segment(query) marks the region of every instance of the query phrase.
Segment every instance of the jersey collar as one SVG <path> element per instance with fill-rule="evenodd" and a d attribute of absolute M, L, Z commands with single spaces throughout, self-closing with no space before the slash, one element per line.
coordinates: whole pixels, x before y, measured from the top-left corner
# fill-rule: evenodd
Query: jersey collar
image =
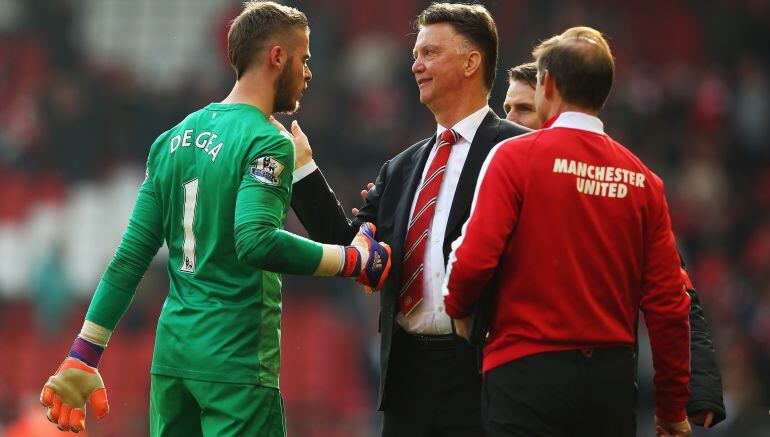
<path fill-rule="evenodd" d="M 562 127 L 583 130 L 603 135 L 605 135 L 603 123 L 599 118 L 589 114 L 580 112 L 568 111 L 556 115 L 543 126 L 545 128 L 553 128 Z"/>

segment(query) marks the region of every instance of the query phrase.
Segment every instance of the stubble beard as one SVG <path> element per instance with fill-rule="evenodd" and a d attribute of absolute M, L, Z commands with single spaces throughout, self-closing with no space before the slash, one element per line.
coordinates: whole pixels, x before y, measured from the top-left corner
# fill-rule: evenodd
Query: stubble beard
<path fill-rule="evenodd" d="M 295 79 L 293 80 L 289 67 L 282 72 L 276 83 L 276 89 L 273 107 L 275 113 L 288 114 L 292 114 L 299 110 L 300 106 L 300 102 L 299 101 L 302 95 L 302 89 L 298 93 L 295 91 L 298 87 Z M 291 65 L 294 60 L 289 59 L 289 65 Z"/>

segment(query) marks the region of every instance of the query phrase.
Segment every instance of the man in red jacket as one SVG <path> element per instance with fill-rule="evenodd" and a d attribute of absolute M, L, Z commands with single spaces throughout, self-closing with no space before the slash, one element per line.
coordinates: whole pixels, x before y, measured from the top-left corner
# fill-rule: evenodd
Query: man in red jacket
<path fill-rule="evenodd" d="M 688 418 L 691 424 L 711 428 L 726 418 L 722 389 L 721 372 L 717 363 L 711 333 L 698 296 L 686 269 L 684 261 L 680 253 L 680 261 L 688 295 L 691 301 L 689 322 L 690 326 L 691 373 L 690 386 L 691 395 L 687 405 Z M 533 62 L 518 65 L 508 70 L 508 81 L 509 85 L 504 102 L 504 111 L 508 120 L 534 130 L 541 129 L 542 123 L 537 116 L 535 101 L 535 91 L 537 80 L 537 65 Z"/>
<path fill-rule="evenodd" d="M 490 437 L 519 435 L 558 436 L 566 435 L 635 436 L 634 345 L 638 310 L 643 310 L 650 335 L 655 371 L 656 420 L 658 435 L 686 436 L 691 433 L 684 409 L 689 396 L 689 299 L 685 291 L 661 180 L 627 149 L 607 136 L 597 115 L 606 100 L 614 80 L 614 64 L 608 44 L 597 30 L 578 26 L 544 42 L 533 51 L 537 64 L 536 107 L 544 129 L 501 142 L 492 150 L 481 170 L 471 213 L 462 235 L 454 244 L 447 271 L 445 307 L 463 332 L 464 320 L 492 277 L 496 276 L 496 304 L 484 357 L 484 385 L 485 417 Z"/>

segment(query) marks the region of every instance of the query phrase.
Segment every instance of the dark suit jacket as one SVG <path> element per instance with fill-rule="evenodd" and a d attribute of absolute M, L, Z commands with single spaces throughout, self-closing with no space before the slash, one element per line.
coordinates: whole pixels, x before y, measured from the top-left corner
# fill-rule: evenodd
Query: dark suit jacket
<path fill-rule="evenodd" d="M 691 336 L 691 378 L 689 387 L 691 392 L 691 397 L 686 406 L 688 415 L 692 415 L 700 411 L 713 410 L 715 414 L 712 426 L 726 419 L 726 411 L 723 400 L 721 373 L 716 361 L 715 352 L 705 316 L 695 289 L 688 286 L 686 290 L 691 299 L 690 313 L 689 317 Z M 686 270 L 685 263 L 680 254 L 681 267 Z"/>
<path fill-rule="evenodd" d="M 418 142 L 384 164 L 375 183 L 375 189 L 368 193 L 365 204 L 352 222 L 348 221 L 342 208 L 320 172 L 316 171 L 293 185 L 292 207 L 313 240 L 333 244 L 349 244 L 362 222 L 374 222 L 377 227 L 377 239 L 389 243 L 392 249 L 392 265 L 390 273 L 380 293 L 381 301 L 381 380 L 378 406 L 382 408 L 382 401 L 387 379 L 392 337 L 396 326 L 395 319 L 402 266 L 402 258 L 407 229 L 408 215 L 429 154 L 436 140 L 434 136 Z M 489 152 L 500 141 L 525 133 L 529 130 L 506 120 L 501 120 L 491 109 L 480 125 L 473 140 L 460 177 L 449 215 L 443 243 L 443 253 L 446 262 L 451 250 L 451 243 L 460 235 L 462 225 L 468 218 L 477 180 L 481 167 Z"/>
<path fill-rule="evenodd" d="M 349 244 L 363 222 L 373 222 L 377 227 L 377 239 L 388 243 L 392 249 L 392 265 L 390 273 L 380 293 L 381 303 L 380 325 L 381 335 L 381 348 L 380 387 L 378 408 L 382 409 L 382 402 L 387 380 L 393 334 L 396 327 L 395 319 L 402 267 L 402 258 L 407 229 L 408 215 L 429 154 L 435 140 L 435 135 L 416 143 L 384 164 L 375 183 L 375 188 L 367 193 L 366 202 L 352 221 L 348 220 L 344 210 L 319 169 L 293 185 L 292 207 L 313 240 L 330 244 Z M 491 109 L 480 125 L 472 143 L 462 171 L 451 207 L 443 242 L 443 254 L 446 263 L 451 249 L 451 243 L 460 236 L 462 226 L 468 217 L 480 169 L 489 152 L 500 141 L 528 132 L 526 128 L 501 119 Z M 702 355 L 710 355 L 713 363 L 713 350 L 710 339 Z M 714 380 L 708 379 L 701 385 L 714 387 Z M 719 402 L 721 405 L 721 381 L 719 385 Z M 708 397 L 708 401 L 716 401 L 715 397 Z"/>

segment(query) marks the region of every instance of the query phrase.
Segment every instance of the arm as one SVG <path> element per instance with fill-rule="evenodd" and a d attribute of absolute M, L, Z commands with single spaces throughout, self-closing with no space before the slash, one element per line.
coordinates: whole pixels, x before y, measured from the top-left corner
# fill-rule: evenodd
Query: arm
<path fill-rule="evenodd" d="M 384 191 L 388 180 L 388 172 L 390 161 L 386 161 L 383 165 L 373 186 L 367 190 L 365 197 L 365 203 L 360 209 L 353 219 L 352 223 L 354 227 L 358 228 L 362 224 L 368 222 L 377 224 L 379 206 L 381 195 Z"/>
<path fill-rule="evenodd" d="M 671 228 L 667 205 L 661 188 L 657 201 L 658 205 L 655 211 L 651 211 L 645 238 L 645 254 L 640 306 L 644 314 L 649 333 L 655 371 L 654 382 L 654 394 L 656 401 L 656 416 L 669 424 L 678 424 L 686 420 L 685 407 L 690 394 L 688 387 L 690 376 L 689 333 L 688 319 L 690 304 L 678 265 L 678 259 Z"/>
<path fill-rule="evenodd" d="M 97 419 L 106 416 L 109 410 L 105 386 L 97 369 L 102 354 L 114 329 L 130 304 L 138 284 L 163 241 L 162 215 L 149 176 L 141 186 L 132 215 L 119 247 L 102 277 L 89 307 L 83 327 L 75 341 L 68 356 L 56 372 L 46 383 L 41 394 L 41 401 L 47 408 L 47 416 L 63 430 L 83 430 L 85 426 L 85 405 L 88 401 L 96 411 Z"/>
<path fill-rule="evenodd" d="M 279 122 L 271 117 L 270 121 L 281 131 L 293 138 L 296 152 L 296 166 L 292 200 L 291 205 L 300 221 L 306 229 L 312 239 L 320 242 L 332 244 L 343 244 L 349 241 L 355 235 L 361 224 L 367 222 L 376 223 L 377 214 L 378 196 L 373 196 L 367 207 L 362 208 L 365 213 L 352 222 L 348 218 L 334 192 L 331 188 L 320 170 L 312 159 L 312 150 L 307 137 L 300 127 L 296 120 L 291 123 L 291 133 Z M 382 176 L 387 164 L 387 162 L 378 181 L 383 181 Z"/>
<path fill-rule="evenodd" d="M 691 340 L 691 372 L 690 389 L 692 393 L 687 405 L 687 413 L 696 424 L 712 427 L 727 417 L 723 399 L 721 373 L 716 361 L 714 348 L 708 325 L 697 295 L 687 272 L 684 261 L 680 254 L 680 258 L 686 289 L 691 301 L 689 319 Z M 692 418 L 702 412 L 713 412 L 713 418 L 710 424 Z"/>
<path fill-rule="evenodd" d="M 320 244 L 282 230 L 284 214 L 290 196 L 291 178 L 291 161 L 287 161 L 289 165 L 279 178 L 283 179 L 279 185 L 263 182 L 252 176 L 247 168 L 244 174 L 237 197 L 235 216 L 235 247 L 239 259 L 256 267 L 278 273 L 300 274 L 311 275 L 319 265 L 324 250 Z M 279 151 L 263 151 L 268 154 L 274 153 L 273 160 L 287 153 L 279 147 Z"/>
<path fill-rule="evenodd" d="M 262 146 L 247 159 L 236 201 L 234 230 L 236 255 L 242 261 L 264 270 L 280 273 L 325 276 L 336 275 L 358 277 L 359 282 L 379 288 L 386 275 L 390 263 L 389 248 L 373 240 L 374 226 L 368 234 L 362 229 L 349 246 L 321 244 L 285 231 L 281 229 L 291 193 L 294 158 L 294 147 L 291 140 L 282 135 L 275 138 L 261 141 Z M 374 253 L 378 251 L 379 262 L 375 262 Z"/>
<path fill-rule="evenodd" d="M 121 242 L 99 283 L 86 315 L 87 320 L 113 331 L 130 305 L 138 285 L 154 256 L 163 243 L 163 228 L 162 215 L 151 180 L 147 177 L 141 187 L 132 214 Z"/>
<path fill-rule="evenodd" d="M 506 143 L 501 143 L 492 150 L 481 170 L 469 218 L 463 227 L 462 235 L 452 244 L 453 250 L 450 255 L 444 288 L 446 313 L 454 318 L 463 318 L 469 315 L 497 268 L 500 256 L 505 249 L 508 240 L 518 221 L 522 198 L 521 183 L 519 179 L 523 173 L 512 154 L 515 148 L 501 149 Z"/>
<path fill-rule="evenodd" d="M 312 159 L 312 150 L 307 137 L 295 119 L 291 124 L 291 132 L 285 128 L 283 124 L 270 116 L 270 122 L 283 133 L 293 139 L 295 154 L 294 184 L 291 205 L 300 221 L 308 232 L 311 239 L 321 242 L 332 244 L 345 244 L 355 235 L 358 227 L 351 224 L 335 194 L 328 184 L 321 171 Z"/>
<path fill-rule="evenodd" d="M 320 169 L 316 169 L 308 175 L 293 183 L 292 208 L 312 239 L 321 242 L 333 244 L 343 244 L 351 239 L 363 223 L 377 223 L 378 211 L 381 194 L 384 190 L 387 180 L 388 168 L 390 160 L 383 165 L 372 189 L 368 190 L 365 199 L 365 203 L 354 217 L 352 221 L 348 219 L 334 192 L 329 186 Z"/>
<path fill-rule="evenodd" d="M 317 169 L 294 183 L 291 206 L 311 238 L 319 242 L 343 244 L 351 240 L 357 229 L 347 217 L 341 205 L 334 192 L 328 184 L 320 169 Z"/>

